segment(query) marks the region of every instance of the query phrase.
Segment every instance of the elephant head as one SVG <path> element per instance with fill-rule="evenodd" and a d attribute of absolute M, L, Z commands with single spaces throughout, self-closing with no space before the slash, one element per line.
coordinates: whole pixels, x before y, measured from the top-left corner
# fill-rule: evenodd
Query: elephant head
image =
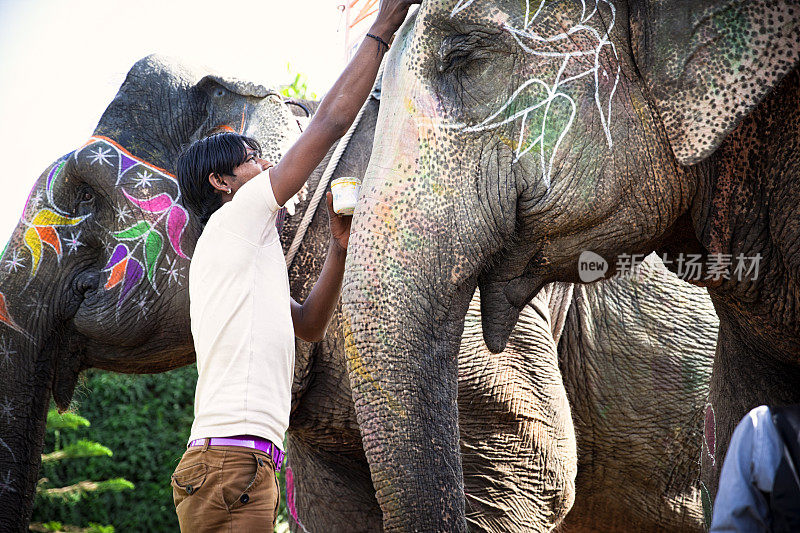
<path fill-rule="evenodd" d="M 182 146 L 219 127 L 245 133 L 262 140 L 265 157 L 277 161 L 299 133 L 297 120 L 282 98 L 264 87 L 211 75 L 201 76 L 165 58 L 150 55 L 135 64 L 89 140 L 52 164 L 36 181 L 21 218 L 3 254 L 0 283 L 0 380 L 3 384 L 0 441 L 0 531 L 25 531 L 38 472 L 47 407 L 51 393 L 60 409 L 68 407 L 79 372 L 92 366 L 122 372 L 159 372 L 187 364 L 194 358 L 189 322 L 187 281 L 188 265 L 201 227 L 182 206 L 180 192 L 172 168 Z"/>
<path fill-rule="evenodd" d="M 581 282 L 579 259 L 583 252 L 606 262 L 606 277 L 621 269 L 624 259 L 658 250 L 727 255 L 759 251 L 749 245 L 782 232 L 783 244 L 771 249 L 785 260 L 775 268 L 785 274 L 772 288 L 732 279 L 708 282 L 725 331 L 723 305 L 730 316 L 754 301 L 752 321 L 729 322 L 728 330 L 744 331 L 761 320 L 761 332 L 786 332 L 780 349 L 797 360 L 798 318 L 792 310 L 798 280 L 796 226 L 788 221 L 800 198 L 790 183 L 798 177 L 798 68 L 800 56 L 800 8 L 786 0 L 740 2 L 620 0 L 429 0 L 399 32 L 387 60 L 376 140 L 354 220 L 343 297 L 350 378 L 365 448 L 388 530 L 465 529 L 456 404 L 457 353 L 467 305 L 475 287 L 480 287 L 484 338 L 491 351 L 502 351 L 524 305 L 549 281 Z M 764 194 L 772 194 L 788 207 L 766 224 L 755 225 Z M 743 127 L 753 129 L 752 119 L 774 129 L 748 145 L 746 136 L 730 144 Z M 779 314 L 769 316 L 770 331 L 759 314 L 773 301 L 762 288 L 784 296 Z M 764 150 L 776 142 L 795 149 Z"/>

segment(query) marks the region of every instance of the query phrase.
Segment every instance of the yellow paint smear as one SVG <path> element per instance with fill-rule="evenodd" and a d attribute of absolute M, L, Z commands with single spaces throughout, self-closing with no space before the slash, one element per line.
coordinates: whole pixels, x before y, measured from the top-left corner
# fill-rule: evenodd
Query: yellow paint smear
<path fill-rule="evenodd" d="M 406 412 L 398 402 L 387 393 L 373 377 L 367 369 L 363 360 L 352 343 L 345 342 L 345 353 L 351 371 L 360 377 L 368 384 L 375 388 L 393 412 L 402 418 L 407 418 L 408 416 Z M 345 319 L 343 326 L 343 331 L 345 339 L 352 338 L 352 333 L 349 320 Z"/>
<path fill-rule="evenodd" d="M 35 228 L 28 228 L 24 235 L 24 242 L 31 252 L 32 258 L 32 268 L 31 277 L 37 272 L 42 252 L 42 242 Z"/>
<path fill-rule="evenodd" d="M 32 222 L 33 225 L 38 226 L 71 226 L 79 223 L 86 217 L 70 218 L 66 217 L 48 209 L 41 209 L 35 216 Z"/>

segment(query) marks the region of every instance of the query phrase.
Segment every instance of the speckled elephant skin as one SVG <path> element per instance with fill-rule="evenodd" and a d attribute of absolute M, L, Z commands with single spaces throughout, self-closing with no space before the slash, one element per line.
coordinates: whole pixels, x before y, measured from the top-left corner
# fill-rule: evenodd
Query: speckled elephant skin
<path fill-rule="evenodd" d="M 375 145 L 355 215 L 342 297 L 348 365 L 357 416 L 387 531 L 464 531 L 468 504 L 459 449 L 458 352 L 465 319 L 475 288 L 480 289 L 483 339 L 492 353 L 504 350 L 526 304 L 551 282 L 581 282 L 584 266 L 608 277 L 623 270 L 626 260 L 658 251 L 682 279 L 707 288 L 721 323 L 704 421 L 701 494 L 707 518 L 730 434 L 740 418 L 756 404 L 800 403 L 799 264 L 797 215 L 800 163 L 800 6 L 789 0 L 722 1 L 592 0 L 427 0 L 399 31 L 387 59 Z"/>
<path fill-rule="evenodd" d="M 702 421 L 718 322 L 706 292 L 678 280 L 653 255 L 633 277 L 580 286 L 552 285 L 526 306 L 504 352 L 491 354 L 481 336 L 480 300 L 476 293 L 469 307 L 459 353 L 458 394 L 460 432 L 468 522 L 472 531 L 548 531 L 576 501 L 560 530 L 567 531 L 702 531 L 702 516 L 698 479 Z M 341 313 L 336 313 L 323 343 L 297 345 L 298 362 L 293 413 L 287 439 L 291 477 L 287 497 L 294 531 L 382 531 L 382 518 L 365 458 L 345 368 Z M 306 296 L 321 268 L 327 239 L 327 219 L 318 212 L 289 274 L 295 298 Z M 366 168 L 378 105 L 372 101 L 334 175 L 363 175 Z M 577 443 L 577 478 L 571 457 L 552 443 L 569 428 L 563 390 L 571 404 Z M 282 238 L 287 249 L 307 203 L 305 191 L 294 216 L 288 219 Z M 318 175 L 308 182 L 313 191 Z"/>
<path fill-rule="evenodd" d="M 37 472 L 46 403 L 51 393 L 62 407 L 68 404 L 79 370 L 93 366 L 123 372 L 159 372 L 193 360 L 187 313 L 186 274 L 198 229 L 182 208 L 172 173 L 174 159 L 183 144 L 217 127 L 250 133 L 263 141 L 267 157 L 278 159 L 299 130 L 295 121 L 305 114 L 258 85 L 199 73 L 165 58 L 150 56 L 136 64 L 87 143 L 53 163 L 36 182 L 19 226 L 2 256 L 0 370 L 3 381 L 0 442 L 0 530 L 24 531 Z M 527 305 L 504 353 L 493 355 L 481 339 L 479 301 L 476 297 L 468 313 L 459 363 L 459 403 L 468 519 L 474 529 L 490 531 L 544 530 L 575 499 L 575 506 L 566 523 L 567 530 L 698 530 L 700 517 L 696 462 L 702 413 L 716 324 L 708 299 L 666 272 L 657 260 L 648 262 L 632 279 L 603 282 L 575 289 L 569 284 L 553 285 Z M 324 341 L 312 344 L 298 341 L 291 425 L 287 436 L 289 493 L 287 501 L 296 531 L 374 531 L 382 529 L 382 516 L 363 449 L 346 370 L 341 315 L 338 311 Z M 304 298 L 321 269 L 328 240 L 327 217 L 319 208 L 289 272 L 294 297 Z M 362 122 L 337 169 L 336 175 L 363 175 L 369 159 L 379 104 L 373 97 Z M 280 235 L 287 250 L 325 162 L 302 192 Z M 560 504 L 555 510 L 540 493 L 549 491 Z"/>

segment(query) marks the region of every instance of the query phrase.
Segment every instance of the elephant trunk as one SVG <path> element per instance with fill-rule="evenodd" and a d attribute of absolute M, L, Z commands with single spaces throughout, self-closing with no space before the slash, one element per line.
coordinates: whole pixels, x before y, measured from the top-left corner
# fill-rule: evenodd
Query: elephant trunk
<path fill-rule="evenodd" d="M 47 415 L 51 393 L 59 409 L 66 409 L 69 405 L 82 364 L 83 340 L 69 325 L 82 300 L 82 293 L 97 281 L 92 273 L 72 274 L 67 266 L 58 272 L 66 272 L 66 277 L 47 276 L 46 270 L 38 271 L 41 249 L 31 245 L 33 231 L 24 218 L 15 230 L 0 261 L 6 271 L 0 275 L 0 421 L 0 532 L 26 531 L 31 512 L 37 483 Z"/>
<path fill-rule="evenodd" d="M 375 261 L 376 239 L 383 239 L 381 234 L 369 231 L 352 233 L 343 297 L 346 354 L 356 412 L 377 497 L 384 515 L 384 528 L 389 531 L 466 531 L 462 466 L 459 445 L 457 394 L 458 382 L 458 353 L 466 310 L 475 287 L 475 281 L 467 282 L 461 290 L 453 288 L 445 298 L 429 298 L 426 291 L 413 288 L 425 286 L 422 278 L 432 278 L 432 272 L 415 271 L 370 270 L 370 266 L 384 261 Z"/>
<path fill-rule="evenodd" d="M 3 357 L 8 357 L 2 367 L 3 392 L 0 398 L 0 417 L 3 429 L 0 433 L 0 532 L 26 532 L 32 509 L 38 477 L 49 400 L 52 386 L 54 366 L 50 357 L 37 356 L 30 341 L 25 349 L 15 350 L 8 345 L 10 335 L 4 335 Z"/>

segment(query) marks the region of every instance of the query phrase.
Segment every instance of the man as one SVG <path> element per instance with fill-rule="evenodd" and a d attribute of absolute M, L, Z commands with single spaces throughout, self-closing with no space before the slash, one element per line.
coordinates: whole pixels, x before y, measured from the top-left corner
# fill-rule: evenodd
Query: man
<path fill-rule="evenodd" d="M 273 531 L 279 499 L 275 471 L 281 467 L 283 453 L 279 448 L 288 425 L 294 364 L 294 335 L 311 342 L 322 338 L 339 298 L 351 220 L 333 214 L 330 191 L 327 196 L 332 236 L 328 254 L 318 281 L 302 305 L 290 298 L 287 272 L 275 224 L 278 209 L 299 190 L 336 141 L 345 134 L 372 89 L 382 56 L 388 49 L 388 41 L 403 22 L 410 7 L 421 0 L 382 0 L 377 19 L 355 56 L 320 105 L 308 127 L 275 167 L 262 159 L 257 141 L 232 133 L 218 134 L 194 143 L 178 158 L 177 173 L 185 204 L 205 226 L 196 246 L 189 274 L 190 312 L 198 369 L 194 421 L 188 447 L 172 477 L 173 495 L 182 532 L 221 531 Z"/>
<path fill-rule="evenodd" d="M 710 531 L 714 533 L 731 532 L 800 532 L 800 479 L 797 468 L 800 463 L 800 405 L 778 406 L 770 407 L 763 405 L 751 410 L 740 422 L 733 433 L 721 472 Z"/>

